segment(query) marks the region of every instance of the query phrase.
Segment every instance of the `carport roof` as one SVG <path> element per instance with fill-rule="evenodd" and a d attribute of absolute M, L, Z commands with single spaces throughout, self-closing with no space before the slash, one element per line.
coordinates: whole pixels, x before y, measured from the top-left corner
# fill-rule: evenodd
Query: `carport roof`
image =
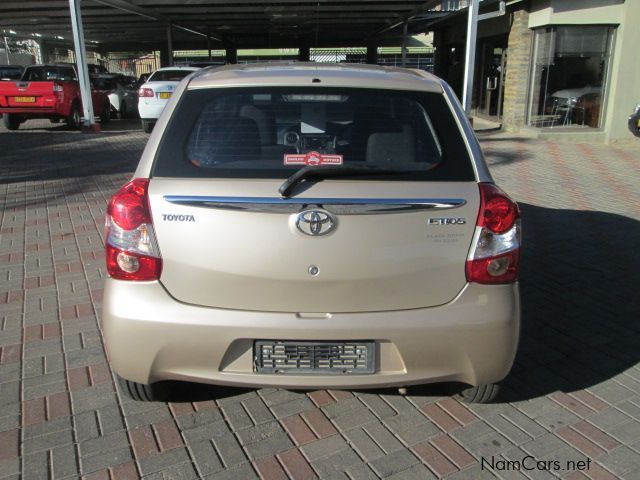
<path fill-rule="evenodd" d="M 398 45 L 402 32 L 401 24 L 406 19 L 422 20 L 446 14 L 429 10 L 443 2 L 435 0 L 283 0 L 276 1 L 232 0 L 82 0 L 82 11 L 87 42 L 112 51 L 139 50 L 164 47 L 166 43 L 166 30 L 169 22 L 174 23 L 174 44 L 176 49 L 202 48 L 206 46 L 205 36 L 213 36 L 213 47 L 235 46 L 240 48 L 361 46 L 369 45 L 374 38 L 377 45 Z M 11 29 L 20 33 L 37 33 L 46 38 L 62 37 L 70 40 L 69 4 L 67 0 L 1 0 L 0 5 L 0 29 Z"/>

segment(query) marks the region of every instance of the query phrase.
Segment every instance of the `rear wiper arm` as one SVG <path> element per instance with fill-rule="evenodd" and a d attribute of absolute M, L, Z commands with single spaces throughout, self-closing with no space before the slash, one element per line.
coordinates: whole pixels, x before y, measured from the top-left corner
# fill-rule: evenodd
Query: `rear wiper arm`
<path fill-rule="evenodd" d="M 347 167 L 327 166 L 306 166 L 298 170 L 285 180 L 278 190 L 282 197 L 289 197 L 295 186 L 305 180 L 316 178 L 338 177 L 343 176 L 362 175 L 375 174 L 373 175 L 388 174 L 397 174 L 406 172 L 396 170 L 384 169 L 368 166 L 351 166 Z"/>

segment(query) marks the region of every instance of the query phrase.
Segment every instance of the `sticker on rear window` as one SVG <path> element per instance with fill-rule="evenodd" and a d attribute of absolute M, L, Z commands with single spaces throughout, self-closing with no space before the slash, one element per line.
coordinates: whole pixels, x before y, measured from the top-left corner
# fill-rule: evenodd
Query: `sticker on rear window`
<path fill-rule="evenodd" d="M 313 151 L 305 154 L 284 154 L 284 165 L 309 165 L 313 166 L 324 165 L 342 165 L 344 156 L 335 154 L 323 154 Z"/>

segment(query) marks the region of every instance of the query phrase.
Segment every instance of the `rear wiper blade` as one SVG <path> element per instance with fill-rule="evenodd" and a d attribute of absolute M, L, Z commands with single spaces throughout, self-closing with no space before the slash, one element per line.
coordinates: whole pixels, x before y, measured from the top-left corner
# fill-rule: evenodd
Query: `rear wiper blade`
<path fill-rule="evenodd" d="M 320 179 L 324 178 L 345 176 L 366 175 L 395 174 L 408 173 L 405 171 L 387 169 L 383 169 L 369 166 L 350 166 L 346 167 L 342 166 L 305 166 L 294 173 L 288 178 L 283 183 L 279 188 L 279 192 L 282 197 L 289 197 L 295 186 L 305 180 L 316 178 Z"/>

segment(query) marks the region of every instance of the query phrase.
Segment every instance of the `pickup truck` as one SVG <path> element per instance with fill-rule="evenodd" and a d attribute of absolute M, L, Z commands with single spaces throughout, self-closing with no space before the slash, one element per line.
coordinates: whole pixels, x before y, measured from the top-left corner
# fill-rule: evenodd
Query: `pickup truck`
<path fill-rule="evenodd" d="M 20 80 L 14 82 L 8 81 L 0 82 L 0 114 L 2 114 L 5 127 L 10 130 L 15 130 L 19 128 L 20 124 L 29 119 L 42 118 L 49 118 L 53 124 L 64 120 L 70 129 L 77 129 L 81 126 L 82 110 L 82 105 L 79 85 L 76 72 L 72 65 L 33 65 L 26 68 Z M 107 123 L 110 119 L 110 102 L 105 93 L 94 89 L 92 93 L 92 100 L 94 112 L 100 117 L 101 123 Z"/>

